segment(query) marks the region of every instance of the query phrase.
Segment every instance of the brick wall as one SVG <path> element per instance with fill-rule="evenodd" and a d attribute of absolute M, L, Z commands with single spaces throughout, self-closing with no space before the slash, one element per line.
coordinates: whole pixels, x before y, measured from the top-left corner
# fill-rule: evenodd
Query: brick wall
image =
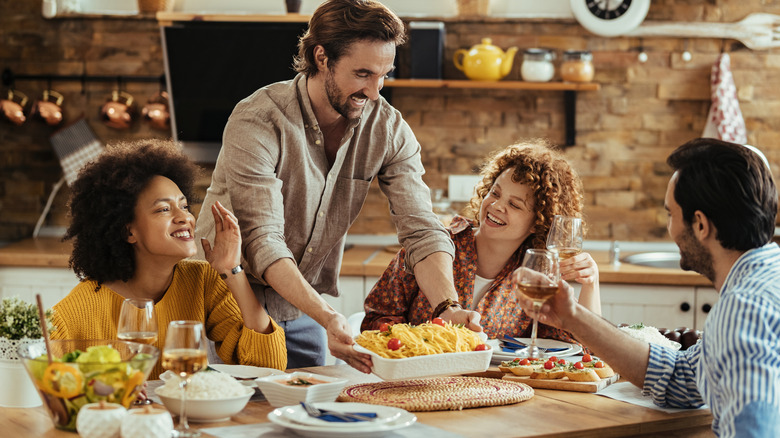
<path fill-rule="evenodd" d="M 545 47 L 558 50 L 591 49 L 601 90 L 577 94 L 577 145 L 566 150 L 566 154 L 584 179 L 590 239 L 666 240 L 663 198 L 670 173 L 663 160 L 676 146 L 702 133 L 709 104 L 709 73 L 712 65 L 723 48 L 731 54 L 732 68 L 748 130 L 748 141 L 764 150 L 776 174 L 780 171 L 780 90 L 780 50 L 750 51 L 735 40 L 646 38 L 642 43 L 650 59 L 644 64 L 637 62 L 639 39 L 594 37 L 573 21 L 515 21 L 466 17 L 446 22 L 445 78 L 463 79 L 464 75 L 451 64 L 454 51 L 477 43 L 488 35 L 498 47 Z M 421 142 L 426 182 L 433 188 L 446 188 L 447 175 L 473 173 L 487 153 L 523 138 L 545 137 L 560 145 L 564 140 L 563 93 L 555 91 L 435 90 L 394 88 L 391 101 L 404 115 Z M 34 74 L 159 75 L 163 70 L 158 24 L 150 17 L 42 19 L 39 1 L 0 0 L 0 68 L 8 67 L 19 73 Z M 0 122 L 0 240 L 18 239 L 30 235 L 53 184 L 59 179 L 61 169 L 47 138 L 55 131 L 37 120 L 29 120 L 22 127 Z M 168 135 L 137 122 L 129 131 L 115 131 L 99 123 L 98 110 L 117 84 L 101 83 L 53 82 L 50 87 L 65 94 L 66 119 L 74 120 L 83 115 L 104 144 L 120 138 L 164 137 Z M 780 13 L 780 1 L 756 0 L 729 2 L 721 0 L 654 0 L 647 20 L 708 21 L 736 22 L 752 12 Z M 375 183 L 352 233 L 394 233 L 386 201 Z M 56 198 L 47 225 L 66 225 L 65 206 L 68 194 L 66 188 Z M 129 83 L 123 87 L 142 103 L 158 90 L 157 84 Z M 15 86 L 35 100 L 48 83 L 25 81 Z M 518 80 L 521 57 L 519 53 L 507 80 Z M 686 46 L 693 56 L 689 63 L 680 58 Z M 201 187 L 208 186 L 208 168 Z M 403 61 L 407 55 L 403 49 L 398 56 Z M 402 62 L 400 74 L 406 73 Z"/>

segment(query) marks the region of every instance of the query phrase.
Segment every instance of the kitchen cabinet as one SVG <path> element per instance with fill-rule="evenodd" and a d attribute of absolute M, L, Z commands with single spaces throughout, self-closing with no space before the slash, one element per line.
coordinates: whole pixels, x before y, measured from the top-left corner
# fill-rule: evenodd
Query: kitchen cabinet
<path fill-rule="evenodd" d="M 641 322 L 645 324 L 660 328 L 668 328 L 687 327 L 702 330 L 707 314 L 718 298 L 718 293 L 710 287 L 674 286 L 615 284 L 600 284 L 602 303 L 602 317 L 617 325 L 623 323 L 633 324 Z"/>
<path fill-rule="evenodd" d="M 61 300 L 77 285 L 79 281 L 74 272 L 66 268 L 42 267 L 16 267 L 0 267 L 0 298 L 16 296 L 27 302 L 36 303 L 36 294 L 40 294 L 45 308 L 49 308 Z"/>

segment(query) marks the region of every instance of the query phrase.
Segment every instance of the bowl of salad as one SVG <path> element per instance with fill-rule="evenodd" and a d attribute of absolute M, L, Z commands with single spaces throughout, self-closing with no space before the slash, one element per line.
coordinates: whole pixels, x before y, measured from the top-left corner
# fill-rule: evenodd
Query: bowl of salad
<path fill-rule="evenodd" d="M 78 412 L 84 405 L 103 401 L 120 404 L 128 409 L 136 398 L 159 356 L 159 350 L 153 346 L 133 342 L 116 340 L 52 340 L 48 342 L 51 350 L 51 364 L 49 361 L 45 344 L 36 344 L 20 346 L 17 352 L 24 366 L 57 428 L 75 431 Z"/>

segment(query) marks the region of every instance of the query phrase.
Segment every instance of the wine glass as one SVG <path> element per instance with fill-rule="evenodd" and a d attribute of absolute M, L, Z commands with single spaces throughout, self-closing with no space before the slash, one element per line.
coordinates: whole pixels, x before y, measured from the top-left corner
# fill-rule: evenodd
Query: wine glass
<path fill-rule="evenodd" d="M 130 298 L 124 300 L 121 307 L 117 331 L 117 339 L 151 345 L 156 343 L 158 336 L 158 329 L 156 315 L 154 309 L 154 303 L 152 299 Z M 149 399 L 141 400 L 137 398 L 133 404 L 137 406 L 152 403 Z"/>
<path fill-rule="evenodd" d="M 558 253 L 559 259 L 564 260 L 579 254 L 582 250 L 583 235 L 582 232 L 582 222 L 581 218 L 559 215 L 555 215 L 548 235 L 546 243 L 547 249 Z"/>
<path fill-rule="evenodd" d="M 162 367 L 179 375 L 181 392 L 181 404 L 178 424 L 172 436 L 177 437 L 199 437 L 201 432 L 189 428 L 186 413 L 186 388 L 194 374 L 207 366 L 207 349 L 204 337 L 204 330 L 203 323 L 196 321 L 171 321 L 168 327 L 162 358 Z"/>
<path fill-rule="evenodd" d="M 154 303 L 152 299 L 129 298 L 124 300 L 121 307 L 117 331 L 117 338 L 122 340 L 141 343 L 150 345 L 156 343 L 158 336 L 158 332 L 157 321 L 154 309 Z"/>
<path fill-rule="evenodd" d="M 536 316 L 543 303 L 557 292 L 560 276 L 557 252 L 540 249 L 528 249 L 525 254 L 520 268 L 516 271 L 515 284 L 519 291 L 533 301 L 533 322 L 530 346 L 526 350 L 526 356 L 530 358 L 540 358 L 544 357 L 536 345 L 538 321 Z"/>

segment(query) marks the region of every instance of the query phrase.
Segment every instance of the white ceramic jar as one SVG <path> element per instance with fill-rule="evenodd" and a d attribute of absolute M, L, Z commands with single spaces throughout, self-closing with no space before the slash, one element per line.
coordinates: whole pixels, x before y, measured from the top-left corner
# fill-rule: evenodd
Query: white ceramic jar
<path fill-rule="evenodd" d="M 122 421 L 127 412 L 123 405 L 112 403 L 91 403 L 82 407 L 79 411 L 76 422 L 76 428 L 80 437 L 85 438 L 120 438 L 120 429 Z"/>
<path fill-rule="evenodd" d="M 553 60 L 555 56 L 553 52 L 546 49 L 533 48 L 524 50 L 523 61 L 521 67 L 521 76 L 524 81 L 533 82 L 547 82 L 553 78 L 555 70 Z"/>
<path fill-rule="evenodd" d="M 121 438 L 135 438 L 139 437 L 150 438 L 170 438 L 173 428 L 173 423 L 171 415 L 167 410 L 147 406 L 141 409 L 133 409 L 128 411 L 121 424 Z"/>

